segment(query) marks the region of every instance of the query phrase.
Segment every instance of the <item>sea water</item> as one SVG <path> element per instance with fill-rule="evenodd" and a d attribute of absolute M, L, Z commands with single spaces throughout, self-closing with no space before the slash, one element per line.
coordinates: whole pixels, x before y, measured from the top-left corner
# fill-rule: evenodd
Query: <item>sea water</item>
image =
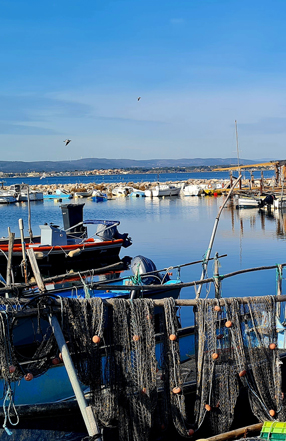
<path fill-rule="evenodd" d="M 120 221 L 119 229 L 120 233 L 128 232 L 133 242 L 132 246 L 121 250 L 120 257 L 143 255 L 153 260 L 158 269 L 162 269 L 202 260 L 207 252 L 216 217 L 225 197 L 221 196 L 215 197 L 211 196 L 197 197 L 153 198 L 119 198 L 100 203 L 96 203 L 87 199 L 69 200 L 68 203 L 84 203 L 84 219 L 99 219 Z M 286 251 L 285 237 L 286 215 L 277 210 L 271 213 L 254 209 L 238 209 L 229 205 L 222 211 L 212 249 L 212 257 L 217 251 L 219 255 L 228 254 L 220 260 L 220 275 L 247 268 L 286 263 Z M 276 284 L 276 270 L 270 270 L 245 274 L 222 280 L 222 296 L 241 296 L 275 294 Z M 32 231 L 35 235 L 40 233 L 40 224 L 53 223 L 62 227 L 61 203 L 49 199 L 42 202 L 31 202 Z M 8 227 L 19 236 L 18 218 L 22 218 L 24 222 L 25 234 L 28 235 L 28 213 L 27 202 L 8 205 L 0 205 L 0 236 L 7 236 Z M 202 268 L 201 263 L 181 268 L 180 273 L 175 269 L 169 271 L 184 282 L 200 279 Z M 182 289 L 181 298 L 194 298 L 196 290 L 192 287 Z M 182 308 L 182 325 L 189 325 L 189 308 Z M 208 276 L 213 276 L 213 261 L 209 261 Z M 96 226 L 89 226 L 90 236 L 96 233 Z M 202 291 L 202 297 L 211 288 L 208 284 Z M 208 295 L 212 296 L 213 289 Z"/>

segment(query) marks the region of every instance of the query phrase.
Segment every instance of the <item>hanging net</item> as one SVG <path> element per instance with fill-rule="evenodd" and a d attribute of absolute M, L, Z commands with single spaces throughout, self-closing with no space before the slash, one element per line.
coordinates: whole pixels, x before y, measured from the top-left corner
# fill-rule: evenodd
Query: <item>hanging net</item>
<path fill-rule="evenodd" d="M 284 398 L 281 388 L 281 375 L 279 355 L 277 347 L 276 318 L 276 304 L 275 297 L 249 297 L 246 302 L 238 298 L 224 299 L 224 306 L 220 306 L 217 299 L 211 300 L 199 300 L 195 309 L 196 331 L 197 385 L 197 398 L 195 406 L 196 425 L 199 429 L 206 417 L 213 433 L 222 433 L 230 429 L 234 417 L 234 410 L 238 396 L 240 387 L 247 387 L 251 406 L 254 414 L 260 421 L 267 419 L 274 419 L 283 420 L 285 416 Z"/>

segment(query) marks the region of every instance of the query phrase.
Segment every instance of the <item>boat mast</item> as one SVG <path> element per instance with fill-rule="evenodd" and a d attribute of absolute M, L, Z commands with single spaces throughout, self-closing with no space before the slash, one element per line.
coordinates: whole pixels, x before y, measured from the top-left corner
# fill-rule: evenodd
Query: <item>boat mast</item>
<path fill-rule="evenodd" d="M 242 174 L 241 173 L 240 165 L 239 154 L 238 137 L 237 122 L 235 119 L 235 124 L 236 140 L 236 146 L 237 154 L 238 170 L 238 175 Z M 241 190 L 241 179 L 239 182 L 239 187 Z"/>

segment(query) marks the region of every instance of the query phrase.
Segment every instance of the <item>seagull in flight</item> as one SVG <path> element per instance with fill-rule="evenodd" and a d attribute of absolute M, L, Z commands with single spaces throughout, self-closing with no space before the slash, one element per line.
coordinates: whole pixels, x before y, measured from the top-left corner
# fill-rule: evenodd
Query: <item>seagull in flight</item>
<path fill-rule="evenodd" d="M 62 142 L 65 142 L 65 146 L 66 146 L 72 141 L 69 139 L 67 139 Z"/>
<path fill-rule="evenodd" d="M 140 96 L 136 99 L 139 101 L 140 101 L 141 97 Z"/>

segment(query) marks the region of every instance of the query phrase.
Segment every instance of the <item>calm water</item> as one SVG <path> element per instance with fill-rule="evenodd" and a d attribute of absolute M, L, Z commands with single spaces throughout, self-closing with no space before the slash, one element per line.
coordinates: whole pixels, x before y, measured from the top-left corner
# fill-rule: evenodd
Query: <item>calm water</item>
<path fill-rule="evenodd" d="M 120 198 L 101 203 L 96 203 L 85 199 L 84 219 L 104 219 L 120 221 L 119 231 L 129 233 L 133 240 L 132 246 L 121 251 L 121 257 L 128 254 L 132 257 L 140 254 L 150 258 L 154 261 L 158 269 L 202 259 L 208 247 L 215 219 L 224 197 L 207 197 L 149 198 Z M 270 215 L 255 209 L 237 209 L 229 207 L 224 209 L 220 219 L 212 253 L 227 254 L 227 257 L 221 259 L 220 273 L 225 274 L 240 269 L 266 265 L 273 265 L 286 262 L 285 227 L 286 223 L 282 213 L 277 211 Z M 275 270 L 271 270 L 238 276 L 222 281 L 222 296 L 238 296 L 275 294 Z M 33 234 L 40 233 L 39 224 L 52 222 L 62 227 L 61 204 L 53 201 L 31 203 Z M 8 226 L 19 236 L 18 219 L 23 217 L 26 233 L 28 226 L 28 215 L 27 204 L 23 203 L 8 206 L 0 205 L 1 222 L 0 227 L 0 235 L 6 236 Z M 199 280 L 201 272 L 201 265 L 195 265 L 181 269 L 181 277 L 183 281 Z M 193 298 L 194 288 L 185 288 L 182 292 L 182 298 Z M 183 324 L 188 324 L 188 313 L 184 310 L 182 314 Z M 209 263 L 209 276 L 213 271 L 213 263 Z M 93 234 L 96 230 L 88 230 Z"/>
<path fill-rule="evenodd" d="M 139 254 L 149 257 L 154 261 L 158 269 L 181 264 L 201 259 L 207 250 L 215 219 L 225 196 L 215 198 L 207 197 L 157 198 L 120 198 L 101 203 L 85 200 L 84 219 L 99 219 L 120 220 L 119 231 L 129 233 L 133 240 L 133 246 L 121 251 L 121 257 L 127 254 L 133 257 Z M 222 212 L 213 248 L 213 253 L 228 254 L 221 261 L 220 273 L 225 274 L 239 269 L 265 265 L 273 265 L 286 262 L 286 245 L 285 240 L 286 214 L 275 212 L 272 216 L 254 209 L 239 210 L 229 207 Z M 222 296 L 241 296 L 275 294 L 277 277 L 274 270 L 233 277 L 222 282 Z M 61 226 L 62 222 L 60 204 L 53 201 L 31 203 L 33 232 L 40 233 L 39 224 L 53 222 Z M 7 235 L 7 226 L 18 235 L 18 219 L 23 217 L 26 232 L 28 224 L 27 204 L 23 203 L 8 206 L 0 205 L 0 235 Z M 181 279 L 184 281 L 199 280 L 201 272 L 201 265 L 196 265 L 181 269 Z M 192 324 L 191 308 L 181 308 L 182 325 L 186 326 Z M 48 440 L 65 439 L 65 435 L 46 434 L 47 439 L 42 432 L 40 439 L 37 433 L 29 435 L 29 439 L 39 439 Z M 184 288 L 181 298 L 194 298 L 194 288 Z M 213 264 L 209 263 L 209 276 L 213 271 Z M 81 439 L 70 434 L 71 440 Z M 201 296 L 205 296 L 204 289 Z"/>

